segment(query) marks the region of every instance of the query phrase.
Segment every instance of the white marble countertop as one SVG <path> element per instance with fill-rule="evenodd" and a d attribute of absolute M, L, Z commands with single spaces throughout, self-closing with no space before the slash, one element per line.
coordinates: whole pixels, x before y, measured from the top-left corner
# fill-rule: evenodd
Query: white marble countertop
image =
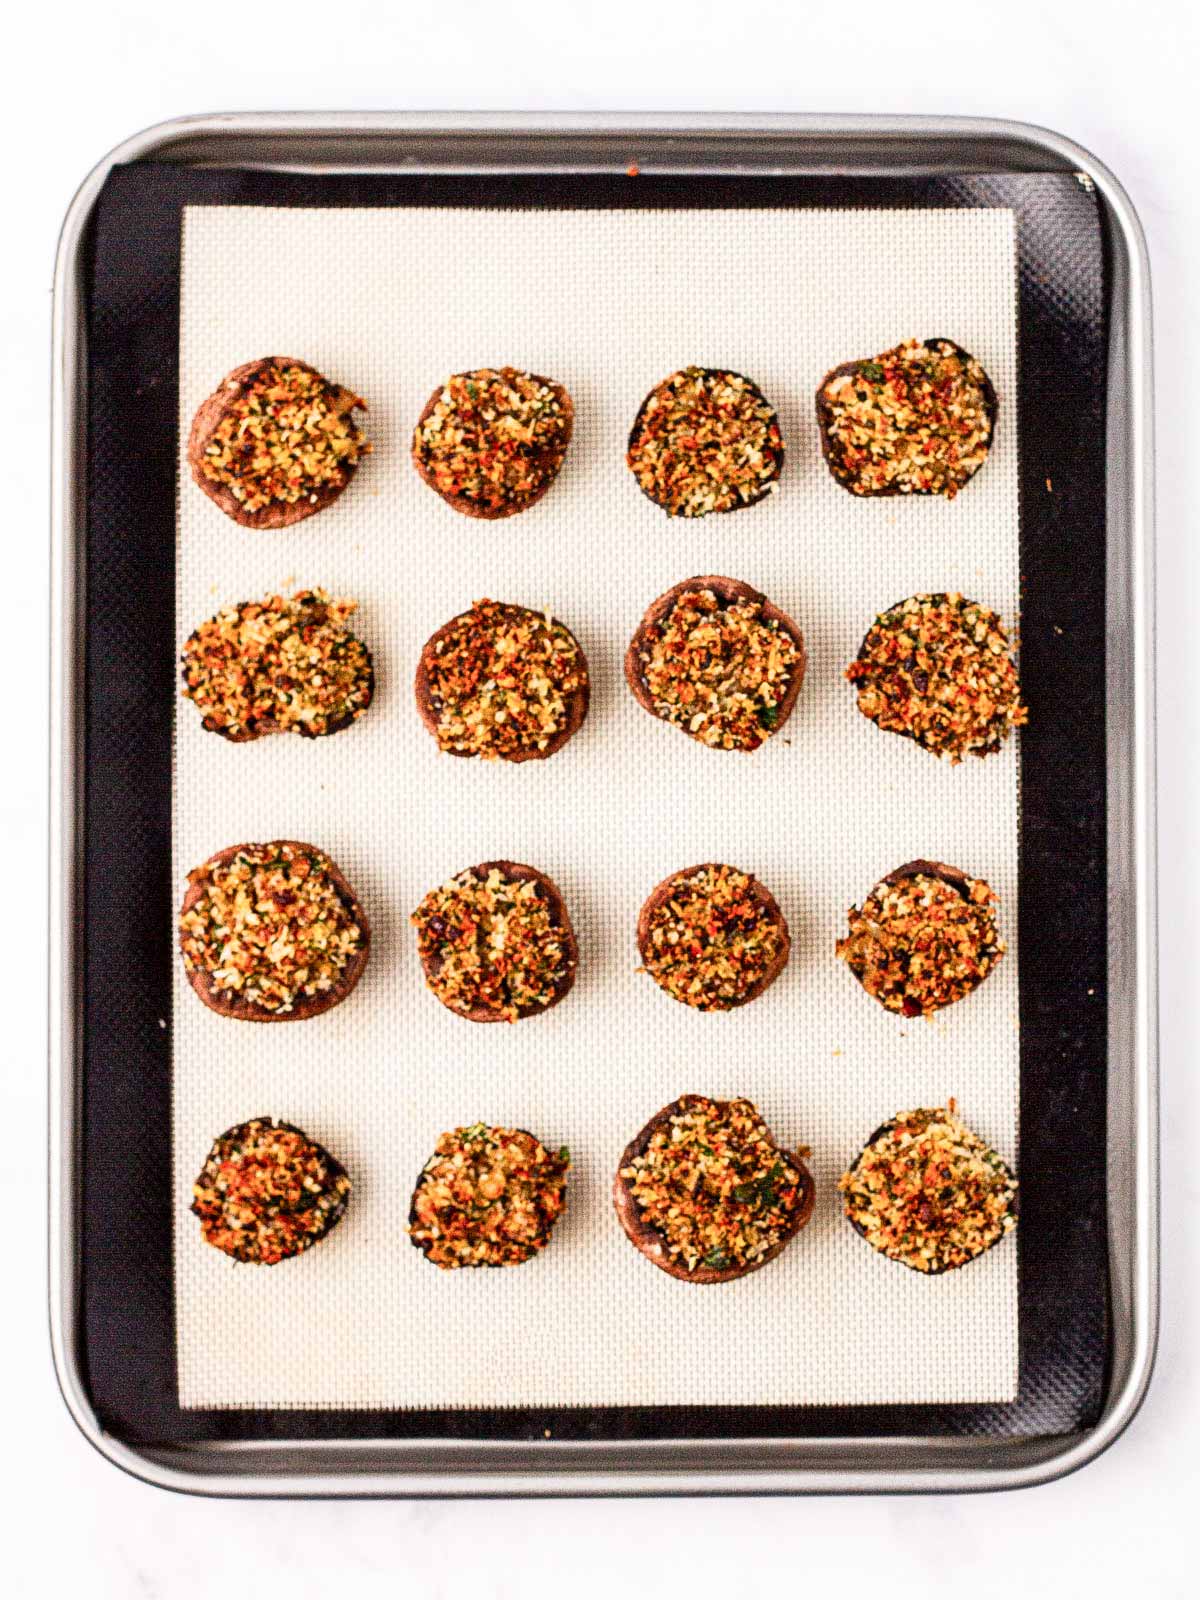
<path fill-rule="evenodd" d="M 553 10 L 516 4 L 394 5 L 371 12 L 294 0 L 292 6 L 209 10 L 132 0 L 105 7 L 64 0 L 54 7 L 22 7 L 5 21 L 5 248 L 0 260 L 0 354 L 16 436 L 4 509 L 13 638 L 4 654 L 22 687 L 7 779 L 0 791 L 0 837 L 16 870 L 17 900 L 42 919 L 45 837 L 45 661 L 49 294 L 55 233 L 74 187 L 94 160 L 136 128 L 187 111 L 285 107 L 887 111 L 1002 115 L 1055 127 L 1091 148 L 1127 185 L 1149 235 L 1154 276 L 1158 372 L 1164 1140 L 1163 1330 L 1157 1374 L 1142 1414 L 1109 1454 L 1068 1480 L 1021 1494 L 949 1498 L 647 1502 L 262 1504 L 184 1499 L 141 1485 L 102 1461 L 77 1433 L 57 1395 L 49 1360 L 44 1304 L 44 1019 L 41 927 L 5 918 L 0 933 L 7 971 L 25 974 L 0 1047 L 0 1117 L 9 1137 L 0 1175 L 10 1289 L 1 1335 L 9 1441 L 0 1466 L 0 1583 L 6 1596 L 178 1597 L 268 1589 L 271 1594 L 527 1596 L 536 1587 L 586 1597 L 635 1584 L 642 1595 L 845 1593 L 872 1581 L 894 1596 L 1194 1593 L 1200 1318 L 1196 1141 L 1200 1127 L 1194 994 L 1200 919 L 1200 840 L 1192 798 L 1200 771 L 1200 675 L 1194 641 L 1200 594 L 1192 369 L 1200 370 L 1200 322 L 1194 285 L 1200 254 L 1200 215 L 1191 136 L 1200 35 L 1195 9 L 1168 1 L 1014 0 L 1006 7 L 795 4 L 568 4 Z"/>

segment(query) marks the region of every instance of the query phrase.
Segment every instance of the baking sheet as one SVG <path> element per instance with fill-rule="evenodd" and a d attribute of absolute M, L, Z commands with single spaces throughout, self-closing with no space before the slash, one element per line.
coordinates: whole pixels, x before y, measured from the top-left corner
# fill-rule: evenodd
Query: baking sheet
<path fill-rule="evenodd" d="M 1004 1400 L 1016 1395 L 1016 1259 L 1010 1246 L 945 1279 L 923 1280 L 871 1254 L 840 1217 L 833 1182 L 869 1132 L 894 1109 L 956 1095 L 968 1120 L 1012 1159 L 1018 1095 L 1016 750 L 954 770 L 861 720 L 840 674 L 876 610 L 917 589 L 961 588 L 1013 618 L 1018 594 L 1017 454 L 1004 402 L 1015 393 L 1016 283 L 1010 211 L 501 212 L 190 207 L 184 217 L 180 428 L 227 369 L 259 353 L 297 354 L 368 397 L 375 452 L 337 506 L 282 534 L 240 530 L 181 477 L 177 578 L 178 639 L 223 602 L 316 583 L 360 599 L 359 628 L 375 653 L 381 692 L 367 719 L 337 739 L 226 745 L 181 706 L 175 744 L 174 878 L 221 846 L 247 838 L 304 837 L 332 852 L 360 892 L 376 933 L 368 975 L 345 1006 L 296 1028 L 248 1028 L 206 1012 L 177 973 L 173 1015 L 177 1329 L 181 1404 L 214 1408 L 836 1403 Z M 752 1097 L 784 1143 L 811 1145 L 820 1194 L 813 1224 L 777 1262 L 753 1277 L 710 1291 L 672 1282 L 634 1254 L 611 1215 L 607 1186 L 623 1143 L 660 1104 L 689 1089 Z M 645 603 L 678 579 L 711 570 L 759 585 L 805 628 L 811 667 L 797 711 L 782 736 L 749 760 L 706 751 L 643 714 L 622 685 L 619 658 Z M 955 502 L 856 502 L 833 483 L 819 457 L 810 395 L 826 368 L 911 334 L 952 336 L 983 359 L 1001 394 L 1001 428 L 987 469 Z M 442 621 L 482 595 L 554 608 L 581 638 L 593 668 L 593 707 L 583 732 L 553 761 L 511 768 L 439 757 L 410 703 L 419 645 Z M 493 855 L 529 860 L 559 881 L 581 937 L 581 979 L 561 1008 L 511 1029 L 471 1027 L 424 992 L 407 915 L 429 886 Z M 847 907 L 894 864 L 931 854 L 987 877 L 1000 894 L 1010 957 L 978 994 L 929 1025 L 900 1022 L 870 1004 L 831 953 Z M 411 428 L 428 393 L 450 370 L 507 360 L 556 376 L 575 396 L 578 428 L 561 480 L 532 512 L 496 525 L 459 518 L 419 482 L 407 458 Z M 413 1180 L 442 1128 L 480 1119 L 522 1124 L 574 1153 L 569 1209 L 545 1255 L 513 1273 L 437 1274 L 402 1234 Z M 778 406 L 789 453 L 779 494 L 743 516 L 671 524 L 639 494 L 622 457 L 636 405 L 656 380 L 687 360 L 746 371 Z M 238 1269 L 202 1245 L 186 1209 L 191 1181 L 215 1132 L 266 1112 L 298 1122 L 343 1158 L 357 1183 L 349 1217 L 319 1250 L 267 1273 Z M 729 1016 L 694 1016 L 637 974 L 633 928 L 642 898 L 667 871 L 710 857 L 756 871 L 779 898 L 794 934 L 792 963 L 761 1002 Z"/>

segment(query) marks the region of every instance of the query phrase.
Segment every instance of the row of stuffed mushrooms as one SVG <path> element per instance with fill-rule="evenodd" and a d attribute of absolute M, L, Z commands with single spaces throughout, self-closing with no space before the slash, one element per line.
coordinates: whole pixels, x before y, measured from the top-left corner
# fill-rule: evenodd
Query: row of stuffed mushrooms
<path fill-rule="evenodd" d="M 628 646 L 624 662 L 627 685 L 643 709 L 709 749 L 752 753 L 783 728 L 795 707 L 808 664 L 800 626 L 763 594 L 740 580 L 707 574 L 679 582 L 651 603 Z M 284 732 L 314 738 L 336 734 L 364 717 L 374 696 L 375 674 L 371 651 L 347 626 L 356 604 L 316 589 L 226 606 L 191 633 L 182 652 L 183 695 L 198 707 L 205 728 L 237 744 Z M 439 628 L 422 648 L 415 677 L 416 708 L 442 753 L 510 762 L 547 759 L 563 748 L 583 724 L 589 705 L 590 673 L 584 651 L 568 626 L 547 612 L 483 598 Z M 913 595 L 876 616 L 846 674 L 865 718 L 952 762 L 997 752 L 1011 730 L 1027 721 L 1011 643 L 999 615 L 956 592 Z"/>
<path fill-rule="evenodd" d="M 875 356 L 842 363 L 825 375 L 816 394 L 816 414 L 823 454 L 835 481 L 857 496 L 938 495 L 952 500 L 982 466 L 992 445 L 997 412 L 996 390 L 979 362 L 950 339 L 909 340 Z M 367 401 L 299 359 L 270 355 L 236 367 L 198 409 L 189 434 L 188 457 L 194 482 L 224 513 L 245 527 L 282 528 L 316 514 L 339 497 L 373 448 L 354 414 L 367 410 Z M 563 383 L 506 365 L 454 374 L 434 390 L 416 422 L 410 453 L 418 474 L 450 508 L 470 517 L 493 520 L 524 512 L 550 490 L 566 459 L 574 424 L 574 403 Z M 754 381 L 728 369 L 692 365 L 671 373 L 654 387 L 638 409 L 628 437 L 625 460 L 640 490 L 669 516 L 693 518 L 745 509 L 766 499 L 779 485 L 785 454 L 778 413 Z"/>
<path fill-rule="evenodd" d="M 371 950 L 370 923 L 349 881 L 327 854 L 301 841 L 279 840 L 229 846 L 192 871 L 179 917 L 179 945 L 188 981 L 206 1006 L 225 1017 L 256 1022 L 286 1022 L 310 1019 L 346 1000 L 365 970 Z M 542 1014 L 563 999 L 576 981 L 579 946 L 562 893 L 545 872 L 503 859 L 465 869 L 427 893 L 410 918 L 427 987 L 448 1010 L 474 1023 L 514 1023 Z M 996 894 L 985 881 L 942 862 L 916 859 L 889 873 L 849 915 L 847 932 L 835 952 L 878 1004 L 905 1017 L 928 1016 L 969 996 L 995 969 L 1007 950 L 995 918 Z M 729 1011 L 756 1001 L 784 970 L 792 950 L 788 924 L 772 892 L 753 875 L 724 863 L 706 862 L 674 873 L 655 887 L 642 906 L 636 928 L 641 967 L 670 998 L 700 1012 Z"/>
<path fill-rule="evenodd" d="M 817 1189 L 803 1150 L 789 1151 L 778 1144 L 753 1102 L 687 1093 L 655 1114 L 623 1151 L 614 1174 L 612 1196 L 620 1226 L 641 1254 L 670 1277 L 697 1284 L 727 1283 L 765 1267 L 794 1240 L 812 1217 Z M 922 1274 L 946 1274 L 981 1256 L 1015 1228 L 1017 1183 L 1006 1163 L 959 1118 L 953 1099 L 945 1106 L 897 1113 L 874 1132 L 838 1183 L 844 1213 L 856 1232 L 882 1255 Z M 415 1182 L 408 1219 L 408 1238 L 430 1263 L 444 1270 L 521 1265 L 545 1249 L 565 1205 L 570 1151 L 549 1147 L 528 1131 L 477 1123 L 444 1132 Z M 343 1218 L 353 1189 L 343 1164 L 294 1125 L 261 1116 L 219 1135 L 194 1185 L 192 1207 L 206 1242 L 239 1262 L 273 1266 L 314 1246 Z"/>

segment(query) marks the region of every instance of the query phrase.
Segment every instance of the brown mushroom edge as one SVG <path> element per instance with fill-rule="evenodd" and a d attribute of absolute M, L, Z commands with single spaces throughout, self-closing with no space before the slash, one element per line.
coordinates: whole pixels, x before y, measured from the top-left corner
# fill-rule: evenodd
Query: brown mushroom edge
<path fill-rule="evenodd" d="M 780 952 L 764 974 L 740 999 L 723 1006 L 708 1008 L 716 1011 L 736 1009 L 758 998 L 782 972 L 790 956 L 791 945 L 790 934 L 785 918 L 773 895 L 753 874 L 747 873 L 754 899 L 763 907 L 772 923 L 781 931 L 783 943 Z M 727 863 L 704 862 L 672 874 L 653 889 L 640 911 L 637 928 L 638 949 L 643 963 L 648 960 L 650 920 L 654 912 L 669 898 L 679 883 L 707 869 L 718 869 Z"/>
<path fill-rule="evenodd" d="M 590 701 L 590 668 L 586 656 L 575 635 L 556 615 L 553 621 L 567 633 L 578 652 L 584 675 L 584 681 L 568 701 L 566 723 L 542 750 L 523 751 L 499 758 L 515 764 L 530 760 L 545 759 L 558 752 L 580 728 L 586 716 Z M 433 634 L 422 649 L 416 673 L 414 688 L 417 709 L 423 723 L 436 740 L 438 736 L 438 713 L 434 707 L 430 681 L 430 668 L 436 657 L 438 643 L 451 632 L 460 621 L 472 613 L 466 612 L 454 617 Z M 544 613 L 533 612 L 530 608 L 504 603 L 501 608 L 505 615 L 515 618 L 526 616 L 544 617 Z M 452 750 L 441 753 L 466 759 L 479 759 L 475 752 Z"/>
<path fill-rule="evenodd" d="M 296 1134 L 314 1149 L 325 1166 L 331 1184 L 349 1176 L 344 1165 L 322 1145 L 294 1124 L 267 1116 L 249 1117 L 216 1137 L 196 1180 L 197 1185 L 203 1179 L 209 1162 L 226 1146 L 244 1139 L 249 1130 L 257 1126 L 262 1126 L 274 1132 L 287 1132 Z M 324 1223 L 319 1232 L 306 1238 L 300 1247 L 281 1256 L 279 1261 L 244 1263 L 243 1259 L 226 1252 L 230 1259 L 245 1264 L 272 1266 L 306 1253 L 324 1240 L 345 1215 L 353 1190 L 349 1188 L 325 1214 Z M 197 1200 L 188 1209 L 203 1223 Z"/>
<path fill-rule="evenodd" d="M 660 714 L 643 678 L 641 656 L 649 631 L 665 620 L 683 595 L 703 590 L 713 591 L 724 609 L 739 601 L 759 602 L 762 617 L 785 631 L 798 650 L 798 660 L 779 705 L 776 723 L 763 745 L 778 735 L 793 710 L 806 674 L 807 656 L 802 632 L 793 620 L 759 591 L 742 581 L 716 575 L 695 576 L 677 584 L 656 599 L 646 611 L 631 640 L 625 655 L 624 668 L 627 684 L 640 705 L 657 719 L 676 727 Z M 738 751 L 731 753 L 750 754 L 754 751 Z"/>
<path fill-rule="evenodd" d="M 555 985 L 553 997 L 543 1006 L 518 1007 L 517 1020 L 541 1015 L 559 1003 L 573 986 L 577 971 L 579 954 L 577 941 L 561 892 L 548 876 L 529 866 L 505 860 L 493 860 L 462 870 L 485 876 L 493 870 L 498 870 L 506 877 L 517 882 L 538 882 L 551 908 L 553 922 L 562 932 L 567 954 L 565 969 Z M 431 986 L 431 993 L 453 1014 L 477 1023 L 503 1023 L 509 1020 L 486 1007 L 474 1006 L 466 1010 L 447 1005 Z M 442 963 L 421 957 L 422 967 L 428 981 L 435 977 Z"/>
<path fill-rule="evenodd" d="M 706 514 L 731 514 L 752 507 L 770 496 L 782 475 L 786 454 L 777 410 L 754 381 L 731 369 L 707 367 L 699 367 L 694 369 L 706 377 L 734 377 L 744 384 L 771 412 L 780 434 L 777 472 L 755 495 L 721 511 L 714 511 Z M 645 397 L 638 409 L 627 440 L 627 455 L 632 451 L 647 408 L 669 378 L 676 374 L 671 373 L 657 384 Z M 647 499 L 668 515 L 672 515 L 655 496 L 646 490 L 634 473 L 638 489 Z"/>
<path fill-rule="evenodd" d="M 622 1172 L 637 1157 L 643 1154 L 656 1131 L 687 1108 L 692 1096 L 685 1095 L 672 1102 L 655 1115 L 625 1149 L 619 1161 L 613 1184 L 613 1200 L 617 1216 L 624 1231 L 637 1250 L 662 1271 L 679 1280 L 697 1284 L 710 1284 L 730 1282 L 759 1270 L 777 1257 L 810 1220 L 815 1202 L 815 1181 L 802 1158 L 775 1145 L 778 1155 L 789 1164 L 798 1175 L 804 1192 L 801 1204 L 785 1235 L 755 1263 L 721 1270 L 701 1265 L 691 1270 L 671 1259 L 663 1235 L 645 1223 Z"/>
<path fill-rule="evenodd" d="M 245 743 L 273 735 L 295 733 L 300 737 L 310 739 L 329 737 L 353 725 L 370 707 L 374 698 L 376 684 L 373 658 L 370 651 L 362 640 L 358 639 L 366 657 L 365 698 L 357 715 L 350 713 L 332 721 L 322 734 L 312 733 L 302 726 L 292 729 L 284 729 L 270 719 L 262 719 L 254 729 L 233 733 L 209 725 L 207 718 L 202 718 L 202 725 L 207 732 L 212 732 L 232 743 Z M 181 666 L 181 681 L 187 689 L 187 659 L 184 655 Z"/>
<path fill-rule="evenodd" d="M 491 368 L 502 375 L 513 373 L 531 378 L 533 382 L 552 390 L 563 412 L 564 434 L 560 445 L 540 451 L 534 459 L 539 475 L 544 478 L 539 487 L 516 503 L 496 509 L 482 507 L 469 497 L 458 494 L 447 494 L 438 485 L 420 457 L 417 440 L 421 428 L 436 407 L 446 386 L 445 380 L 433 392 L 420 414 L 414 432 L 411 454 L 414 465 L 421 479 L 448 505 L 461 514 L 481 520 L 499 520 L 525 511 L 538 502 L 556 481 L 565 459 L 573 433 L 574 415 L 573 400 L 563 385 L 541 375 L 510 367 Z M 451 377 L 467 375 L 451 373 Z"/>
<path fill-rule="evenodd" d="M 894 1263 L 923 1277 L 939 1276 L 967 1267 L 1001 1243 L 1007 1235 L 1002 1233 L 982 1250 L 967 1260 L 954 1266 L 950 1265 L 941 1266 L 925 1271 L 871 1246 L 875 1253 Z M 900 1118 L 894 1116 L 876 1129 L 871 1135 L 850 1166 L 849 1172 L 855 1172 L 872 1147 L 896 1127 Z M 843 1213 L 850 1225 L 860 1237 L 867 1239 L 866 1229 L 846 1213 L 843 1206 Z M 1016 1218 L 1019 1214 L 1019 1190 L 1013 1196 L 1010 1205 L 1010 1214 Z M 1012 1183 L 1016 1183 L 1015 1175 L 1010 1167 L 997 1155 L 1004 1172 Z"/>
<path fill-rule="evenodd" d="M 264 844 L 243 843 L 220 850 L 201 864 L 205 868 L 222 866 L 244 851 L 283 846 L 320 857 L 340 899 L 361 930 L 363 943 L 343 971 L 340 981 L 323 995 L 301 997 L 287 1013 L 271 1012 L 238 999 L 213 985 L 208 974 L 198 969 L 184 969 L 189 982 L 206 1007 L 223 1016 L 258 1023 L 285 1023 L 310 1019 L 334 1007 L 346 999 L 361 978 L 369 957 L 371 938 L 368 920 L 347 879 L 327 853 L 313 845 L 293 840 L 274 840 Z M 179 913 L 181 918 L 197 903 L 203 891 L 203 883 L 190 883 Z M 182 953 L 183 935 L 179 934 L 179 946 Z"/>
<path fill-rule="evenodd" d="M 970 897 L 970 878 L 962 870 L 944 863 L 931 860 L 917 859 L 902 865 L 884 876 L 879 883 L 894 886 L 906 880 L 919 876 L 925 876 L 938 879 L 951 887 L 965 899 Z"/>
<path fill-rule="evenodd" d="M 255 512 L 247 512 L 228 486 L 207 478 L 201 468 L 206 449 L 231 402 L 246 392 L 263 370 L 273 365 L 298 367 L 321 378 L 334 398 L 348 397 L 361 404 L 350 391 L 326 378 L 308 363 L 291 357 L 268 356 L 241 365 L 228 374 L 216 391 L 201 404 L 194 417 L 188 438 L 187 457 L 194 483 L 230 518 L 245 527 L 272 530 L 288 527 L 325 509 L 344 492 L 357 467 L 357 461 L 344 463 L 345 482 L 340 485 L 322 485 L 296 503 L 268 505 Z"/>
<path fill-rule="evenodd" d="M 937 495 L 937 491 L 902 491 L 895 486 L 863 491 L 853 490 L 845 480 L 832 438 L 833 409 L 825 395 L 826 387 L 836 378 L 856 373 L 864 361 L 876 359 L 869 356 L 842 363 L 827 372 L 815 393 L 818 428 L 823 456 L 836 482 L 859 499 L 904 496 L 908 498 Z M 998 397 L 992 381 L 980 362 L 982 377 L 981 387 L 990 428 L 987 455 L 991 452 L 998 414 Z M 966 361 L 977 360 L 970 353 L 951 339 L 935 336 L 921 340 L 924 346 L 946 345 Z M 981 468 L 977 468 L 964 482 L 958 492 L 977 476 Z"/>
<path fill-rule="evenodd" d="M 526 1265 L 542 1253 L 552 1238 L 556 1217 L 546 1230 L 542 1245 L 523 1261 L 514 1263 L 488 1262 L 473 1263 L 466 1269 L 505 1270 L 512 1266 Z M 416 1200 L 420 1190 L 429 1179 L 424 1165 L 415 1183 L 408 1218 L 408 1228 L 415 1226 L 418 1220 Z M 409 1243 L 419 1251 L 423 1259 L 429 1262 L 432 1243 L 425 1244 L 413 1237 L 410 1231 Z M 546 1149 L 543 1142 L 525 1128 L 516 1128 L 513 1132 L 522 1133 Z M 431 1261 L 437 1271 L 446 1270 Z"/>

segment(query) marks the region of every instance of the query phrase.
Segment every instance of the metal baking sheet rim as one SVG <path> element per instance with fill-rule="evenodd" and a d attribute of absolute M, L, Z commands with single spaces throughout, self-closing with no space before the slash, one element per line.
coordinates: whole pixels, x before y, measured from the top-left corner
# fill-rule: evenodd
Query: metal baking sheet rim
<path fill-rule="evenodd" d="M 1155 837 L 1152 354 L 1149 267 L 1143 229 L 1129 198 L 1112 173 L 1083 147 L 1047 129 L 999 119 L 800 115 L 623 115 L 448 113 L 232 113 L 175 119 L 140 133 L 110 152 L 83 182 L 64 219 L 55 269 L 52 366 L 51 785 L 49 1055 L 49 1312 L 53 1359 L 63 1398 L 81 1432 L 105 1458 L 144 1481 L 177 1491 L 220 1496 L 325 1497 L 573 1496 L 984 1491 L 1029 1486 L 1059 1478 L 1093 1460 L 1117 1439 L 1137 1414 L 1152 1375 L 1158 1324 L 1158 1108 Z M 78 971 L 74 944 L 80 863 L 82 564 L 82 470 L 86 384 L 82 287 L 83 247 L 96 199 L 112 166 L 142 160 L 317 170 L 612 170 L 636 159 L 648 171 L 923 173 L 952 171 L 1073 171 L 1089 178 L 1099 196 L 1112 263 L 1108 483 L 1108 636 L 1124 647 L 1108 651 L 1108 871 L 1113 916 L 1109 936 L 1109 1219 L 1113 1330 L 1112 1376 L 1103 1414 L 1088 1432 L 1059 1437 L 972 1440 L 917 1437 L 610 1442 L 312 1441 L 134 1449 L 103 1430 L 90 1404 L 79 1357 Z"/>

